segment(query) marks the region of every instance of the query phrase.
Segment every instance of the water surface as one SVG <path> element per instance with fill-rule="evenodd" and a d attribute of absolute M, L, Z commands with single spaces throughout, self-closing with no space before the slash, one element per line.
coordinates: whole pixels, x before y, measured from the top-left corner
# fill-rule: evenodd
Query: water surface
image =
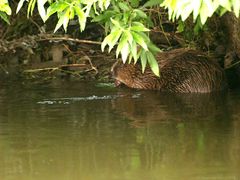
<path fill-rule="evenodd" d="M 110 86 L 93 83 L 82 83 L 75 81 L 63 81 L 59 80 L 46 83 L 12 82 L 0 82 L 0 180 L 7 180 L 115 180 L 146 180 L 168 180 L 177 179 L 190 180 L 195 179 L 206 180 L 211 179 L 236 180 L 240 179 L 240 91 L 236 90 L 221 94 L 195 95 L 164 94 L 153 91 L 142 91 L 130 90 L 125 88 L 117 89 Z"/>

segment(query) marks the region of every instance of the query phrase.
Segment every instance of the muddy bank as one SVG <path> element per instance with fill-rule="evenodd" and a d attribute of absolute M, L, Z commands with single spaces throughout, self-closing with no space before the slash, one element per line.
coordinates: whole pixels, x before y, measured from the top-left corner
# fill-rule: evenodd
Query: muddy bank
<path fill-rule="evenodd" d="M 75 78 L 85 80 L 89 80 L 110 81 L 111 78 L 110 69 L 115 60 L 115 54 L 109 54 L 101 52 L 100 47 L 100 43 L 95 41 L 81 40 L 71 38 L 62 36 L 45 35 L 43 36 L 28 36 L 10 41 L 6 41 L 0 40 L 0 74 L 2 78 L 6 78 L 16 76 L 33 79 L 54 77 Z"/>

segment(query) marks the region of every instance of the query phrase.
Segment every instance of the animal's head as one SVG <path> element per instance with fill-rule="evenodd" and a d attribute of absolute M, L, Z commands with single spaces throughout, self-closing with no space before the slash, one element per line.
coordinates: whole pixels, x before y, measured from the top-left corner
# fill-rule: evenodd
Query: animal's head
<path fill-rule="evenodd" d="M 149 68 L 146 68 L 145 72 L 143 74 L 142 71 L 141 65 L 138 64 L 128 63 L 123 64 L 123 62 L 119 60 L 113 65 L 111 70 L 112 74 L 115 79 L 115 85 L 117 86 L 121 84 L 125 84 L 127 86 L 131 88 L 142 89 L 156 89 L 153 87 L 151 87 L 156 85 L 155 81 L 157 80 L 157 76 L 155 76 Z"/>

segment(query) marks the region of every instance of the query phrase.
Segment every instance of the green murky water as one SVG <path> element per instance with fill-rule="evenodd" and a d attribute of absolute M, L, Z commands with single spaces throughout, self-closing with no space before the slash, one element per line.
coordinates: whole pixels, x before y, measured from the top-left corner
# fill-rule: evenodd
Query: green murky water
<path fill-rule="evenodd" d="M 139 91 L 126 89 L 117 89 L 103 84 L 99 85 L 64 81 L 57 81 L 46 84 L 0 83 L 0 180 L 7 180 L 136 180 L 168 180 L 177 179 L 190 180 L 194 179 L 199 180 L 240 180 L 240 90 L 231 91 L 224 94 L 202 95 L 185 95 L 163 94 L 156 92 Z"/>

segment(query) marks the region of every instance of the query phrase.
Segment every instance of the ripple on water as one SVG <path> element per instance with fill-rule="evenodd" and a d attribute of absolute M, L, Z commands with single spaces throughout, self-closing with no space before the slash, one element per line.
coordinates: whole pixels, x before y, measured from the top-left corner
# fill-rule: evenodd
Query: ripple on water
<path fill-rule="evenodd" d="M 58 98 L 49 99 L 45 99 L 41 101 L 38 101 L 37 104 L 46 104 L 50 105 L 55 104 L 69 104 L 80 101 L 85 101 L 102 100 L 110 100 L 118 98 L 124 97 L 124 95 L 109 95 L 101 96 L 91 95 L 93 96 L 81 97 Z M 133 98 L 139 98 L 140 96 L 140 94 L 134 94 L 130 97 Z"/>

